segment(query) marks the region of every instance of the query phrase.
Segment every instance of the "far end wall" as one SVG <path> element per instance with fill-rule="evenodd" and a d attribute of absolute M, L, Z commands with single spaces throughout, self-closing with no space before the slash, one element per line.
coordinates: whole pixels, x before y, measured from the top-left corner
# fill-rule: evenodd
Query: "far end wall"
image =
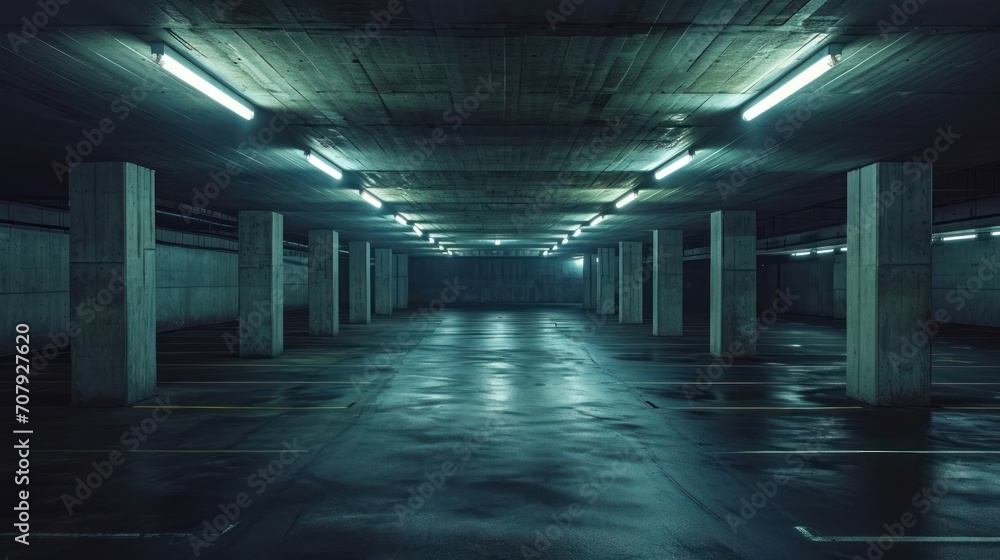
<path fill-rule="evenodd" d="M 421 257 L 411 256 L 409 260 L 410 306 L 423 305 L 442 297 L 442 293 L 451 294 L 449 286 L 457 284 L 459 293 L 455 302 L 469 304 L 512 303 L 582 303 L 582 261 L 564 257 L 541 258 L 535 257 L 516 258 L 432 257 Z"/>

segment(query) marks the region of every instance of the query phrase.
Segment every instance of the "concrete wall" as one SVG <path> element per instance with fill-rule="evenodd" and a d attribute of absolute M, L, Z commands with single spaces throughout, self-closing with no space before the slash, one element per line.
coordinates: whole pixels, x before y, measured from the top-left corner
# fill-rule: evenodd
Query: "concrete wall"
<path fill-rule="evenodd" d="M 32 222 L 40 226 L 0 224 L 0 337 L 13 341 L 16 324 L 23 322 L 29 324 L 41 343 L 48 343 L 50 332 L 58 337 L 70 320 L 69 297 L 68 216 L 65 212 L 0 202 L 0 222 Z M 156 289 L 157 331 L 237 320 L 237 258 L 235 241 L 207 236 L 157 229 Z M 285 309 L 307 307 L 307 259 L 306 254 L 285 250 Z"/>
<path fill-rule="evenodd" d="M 1000 327 L 1000 270 L 992 270 L 989 266 L 1000 266 L 1000 236 L 989 239 L 946 243 L 935 242 L 932 246 L 932 313 L 938 309 L 947 310 L 953 323 Z M 846 267 L 834 267 L 834 255 L 814 255 L 807 257 L 789 257 L 782 262 L 772 262 L 765 265 L 769 272 L 759 273 L 758 281 L 768 277 L 768 287 L 760 290 L 759 300 L 768 289 L 771 293 L 778 287 L 790 287 L 793 294 L 802 297 L 794 303 L 790 313 L 827 317 L 837 317 L 838 302 L 835 297 L 835 285 L 845 285 Z M 982 278 L 979 274 L 982 267 Z"/>
<path fill-rule="evenodd" d="M 421 257 L 411 256 L 409 260 L 410 306 L 424 305 L 440 297 L 446 281 L 452 282 L 457 278 L 459 283 L 467 287 L 461 290 L 456 303 L 582 303 L 582 261 L 564 257 L 542 258 L 497 258 Z"/>

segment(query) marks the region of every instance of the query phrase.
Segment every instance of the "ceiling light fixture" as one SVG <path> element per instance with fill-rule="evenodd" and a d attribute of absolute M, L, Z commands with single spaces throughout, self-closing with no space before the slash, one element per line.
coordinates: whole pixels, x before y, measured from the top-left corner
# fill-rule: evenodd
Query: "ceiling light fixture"
<path fill-rule="evenodd" d="M 424 235 L 422 230 L 418 225 L 414 224 L 413 227 L 413 231 L 416 235 L 420 236 Z"/>
<path fill-rule="evenodd" d="M 603 215 L 599 215 L 594 218 L 593 218 L 589 224 L 590 227 L 594 227 L 600 223 L 604 220 L 606 216 Z"/>
<path fill-rule="evenodd" d="M 433 236 L 429 235 L 428 237 L 428 241 L 433 244 L 437 243 L 436 242 Z"/>
<path fill-rule="evenodd" d="M 942 242 L 946 242 L 966 240 L 976 239 L 978 236 L 977 234 L 970 234 L 968 235 L 962 235 L 946 237 L 942 237 L 941 240 Z"/>
<path fill-rule="evenodd" d="M 543 256 L 546 256 L 550 253 L 548 252 L 550 251 L 546 250 L 544 251 L 543 252 Z"/>
<path fill-rule="evenodd" d="M 581 235 L 582 233 L 582 227 L 584 226 L 580 226 L 574 230 L 572 234 L 573 237 L 577 237 Z"/>
<path fill-rule="evenodd" d="M 616 208 L 621 208 L 625 206 L 638 198 L 638 191 L 636 190 L 631 192 L 621 199 L 615 203 Z"/>
<path fill-rule="evenodd" d="M 151 45 L 154 61 L 164 69 L 204 94 L 247 120 L 253 120 L 255 112 L 253 106 L 242 99 L 231 89 L 179 55 L 167 45 L 160 43 L 155 43 Z"/>
<path fill-rule="evenodd" d="M 993 231 L 991 235 L 994 236 L 1000 236 L 1000 230 L 996 230 L 998 231 Z"/>
<path fill-rule="evenodd" d="M 569 237 L 567 236 L 560 242 L 563 244 L 565 244 L 569 242 Z"/>
<path fill-rule="evenodd" d="M 806 251 L 804 252 L 795 252 L 790 255 L 794 257 L 807 256 L 812 254 L 812 251 Z"/>
<path fill-rule="evenodd" d="M 342 171 L 337 167 L 324 158 L 316 154 L 310 150 L 306 150 L 305 155 L 307 161 L 320 170 L 338 180 L 342 179 L 343 175 Z"/>
<path fill-rule="evenodd" d="M 833 253 L 834 251 L 834 249 L 826 249 L 822 250 L 818 250 L 817 249 L 816 254 L 826 254 Z"/>
<path fill-rule="evenodd" d="M 401 215 L 397 213 L 394 217 L 395 221 L 400 224 L 405 226 L 409 225 L 408 221 Z"/>
<path fill-rule="evenodd" d="M 690 149 L 687 153 L 671 161 L 655 172 L 654 176 L 656 180 L 660 180 L 684 167 L 693 161 L 694 157 L 694 151 Z"/>
<path fill-rule="evenodd" d="M 382 208 L 382 202 L 367 191 L 363 190 L 359 190 L 361 198 L 376 208 Z"/>
<path fill-rule="evenodd" d="M 553 245 L 551 249 L 549 250 L 554 251 L 558 250 L 558 244 L 554 245 Z"/>
<path fill-rule="evenodd" d="M 843 45 L 832 44 L 827 46 L 758 98 L 743 112 L 742 119 L 750 121 L 783 101 L 793 94 L 818 78 L 840 63 Z"/>
<path fill-rule="evenodd" d="M 494 243 L 497 246 L 501 245 L 501 241 L 498 239 L 496 239 Z"/>

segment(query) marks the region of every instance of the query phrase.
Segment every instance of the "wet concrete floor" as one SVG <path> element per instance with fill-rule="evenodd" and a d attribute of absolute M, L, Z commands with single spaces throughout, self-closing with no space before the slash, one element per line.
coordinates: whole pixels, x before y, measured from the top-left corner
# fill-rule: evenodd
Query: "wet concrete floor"
<path fill-rule="evenodd" d="M 761 334 L 758 357 L 723 365 L 709 356 L 706 317 L 688 317 L 683 338 L 653 338 L 649 324 L 626 326 L 592 317 L 574 306 L 449 308 L 411 321 L 411 310 L 374 318 L 373 325 L 342 324 L 342 335 L 331 339 L 308 337 L 304 311 L 286 315 L 286 353 L 274 360 L 244 360 L 228 351 L 224 337 L 235 323 L 164 333 L 158 339 L 159 398 L 121 409 L 70 409 L 68 359 L 63 354 L 32 379 L 31 547 L 16 546 L 5 533 L 2 553 L 12 558 L 47 558 L 84 553 L 88 558 L 339 559 L 547 558 L 552 559 L 814 559 L 905 559 L 1000 558 L 1000 330 L 949 325 L 934 341 L 934 407 L 917 409 L 874 409 L 845 398 L 844 321 L 787 316 Z M 10 379 L 4 382 L 4 398 L 14 399 Z"/>

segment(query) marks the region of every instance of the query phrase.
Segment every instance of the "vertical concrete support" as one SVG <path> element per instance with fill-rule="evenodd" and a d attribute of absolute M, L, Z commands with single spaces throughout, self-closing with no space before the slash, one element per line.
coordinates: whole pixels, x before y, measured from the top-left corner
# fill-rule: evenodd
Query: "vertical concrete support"
<path fill-rule="evenodd" d="M 309 234 L 308 291 L 309 313 L 309 335 L 314 336 L 333 336 L 339 333 L 339 233 L 331 230 L 310 230 Z"/>
<path fill-rule="evenodd" d="M 73 330 L 68 330 L 72 340 L 71 365 L 71 399 L 73 406 L 124 406 L 154 396 L 156 389 L 154 171 L 130 163 L 115 162 L 80 165 L 70 176 L 70 240 L 69 245 L 70 305 Z"/>
<path fill-rule="evenodd" d="M 374 282 L 375 314 L 391 315 L 394 307 L 394 298 L 396 289 L 393 272 L 394 266 L 394 261 L 391 249 L 382 248 L 374 250 L 375 264 Z"/>
<path fill-rule="evenodd" d="M 756 354 L 757 327 L 756 310 L 756 213 L 752 211 L 718 211 L 711 214 L 710 312 L 710 353 L 717 358 L 750 357 Z"/>
<path fill-rule="evenodd" d="M 678 230 L 654 230 L 653 235 L 653 336 L 682 336 L 683 330 L 683 232 Z"/>
<path fill-rule="evenodd" d="M 619 307 L 619 324 L 641 324 L 643 320 L 643 246 L 641 242 L 619 242 L 618 275 L 620 282 L 618 299 Z"/>
<path fill-rule="evenodd" d="M 845 319 L 847 306 L 847 255 L 839 250 L 833 256 L 833 276 L 832 280 L 833 288 L 833 305 L 832 316 L 836 319 Z"/>
<path fill-rule="evenodd" d="M 408 268 L 408 255 L 395 255 L 395 282 L 396 286 L 395 309 L 405 309 L 409 307 L 408 294 L 409 289 Z"/>
<path fill-rule="evenodd" d="M 354 323 L 371 323 L 371 271 L 370 262 L 371 258 L 370 243 L 361 241 L 350 241 L 349 246 L 349 322 Z"/>
<path fill-rule="evenodd" d="M 593 274 L 592 270 L 593 262 L 590 254 L 585 254 L 583 259 L 582 282 L 583 286 L 582 293 L 582 309 L 589 310 L 594 308 L 594 304 L 593 297 L 594 293 L 592 285 L 593 279 Z"/>
<path fill-rule="evenodd" d="M 238 291 L 240 356 L 266 358 L 279 356 L 283 351 L 283 302 L 284 298 L 283 215 L 268 211 L 244 211 L 238 213 L 238 235 L 239 245 L 238 268 Z"/>
<path fill-rule="evenodd" d="M 930 308 L 932 211 L 932 171 L 929 165 L 923 168 L 901 163 L 877 163 L 848 173 L 847 330 L 847 397 L 876 406 L 916 406 L 929 404 L 931 400 L 931 356 L 930 337 L 937 329 Z"/>
<path fill-rule="evenodd" d="M 614 248 L 600 248 L 598 251 L 598 292 L 597 311 L 605 315 L 612 315 L 616 313 L 616 289 L 617 261 Z"/>

